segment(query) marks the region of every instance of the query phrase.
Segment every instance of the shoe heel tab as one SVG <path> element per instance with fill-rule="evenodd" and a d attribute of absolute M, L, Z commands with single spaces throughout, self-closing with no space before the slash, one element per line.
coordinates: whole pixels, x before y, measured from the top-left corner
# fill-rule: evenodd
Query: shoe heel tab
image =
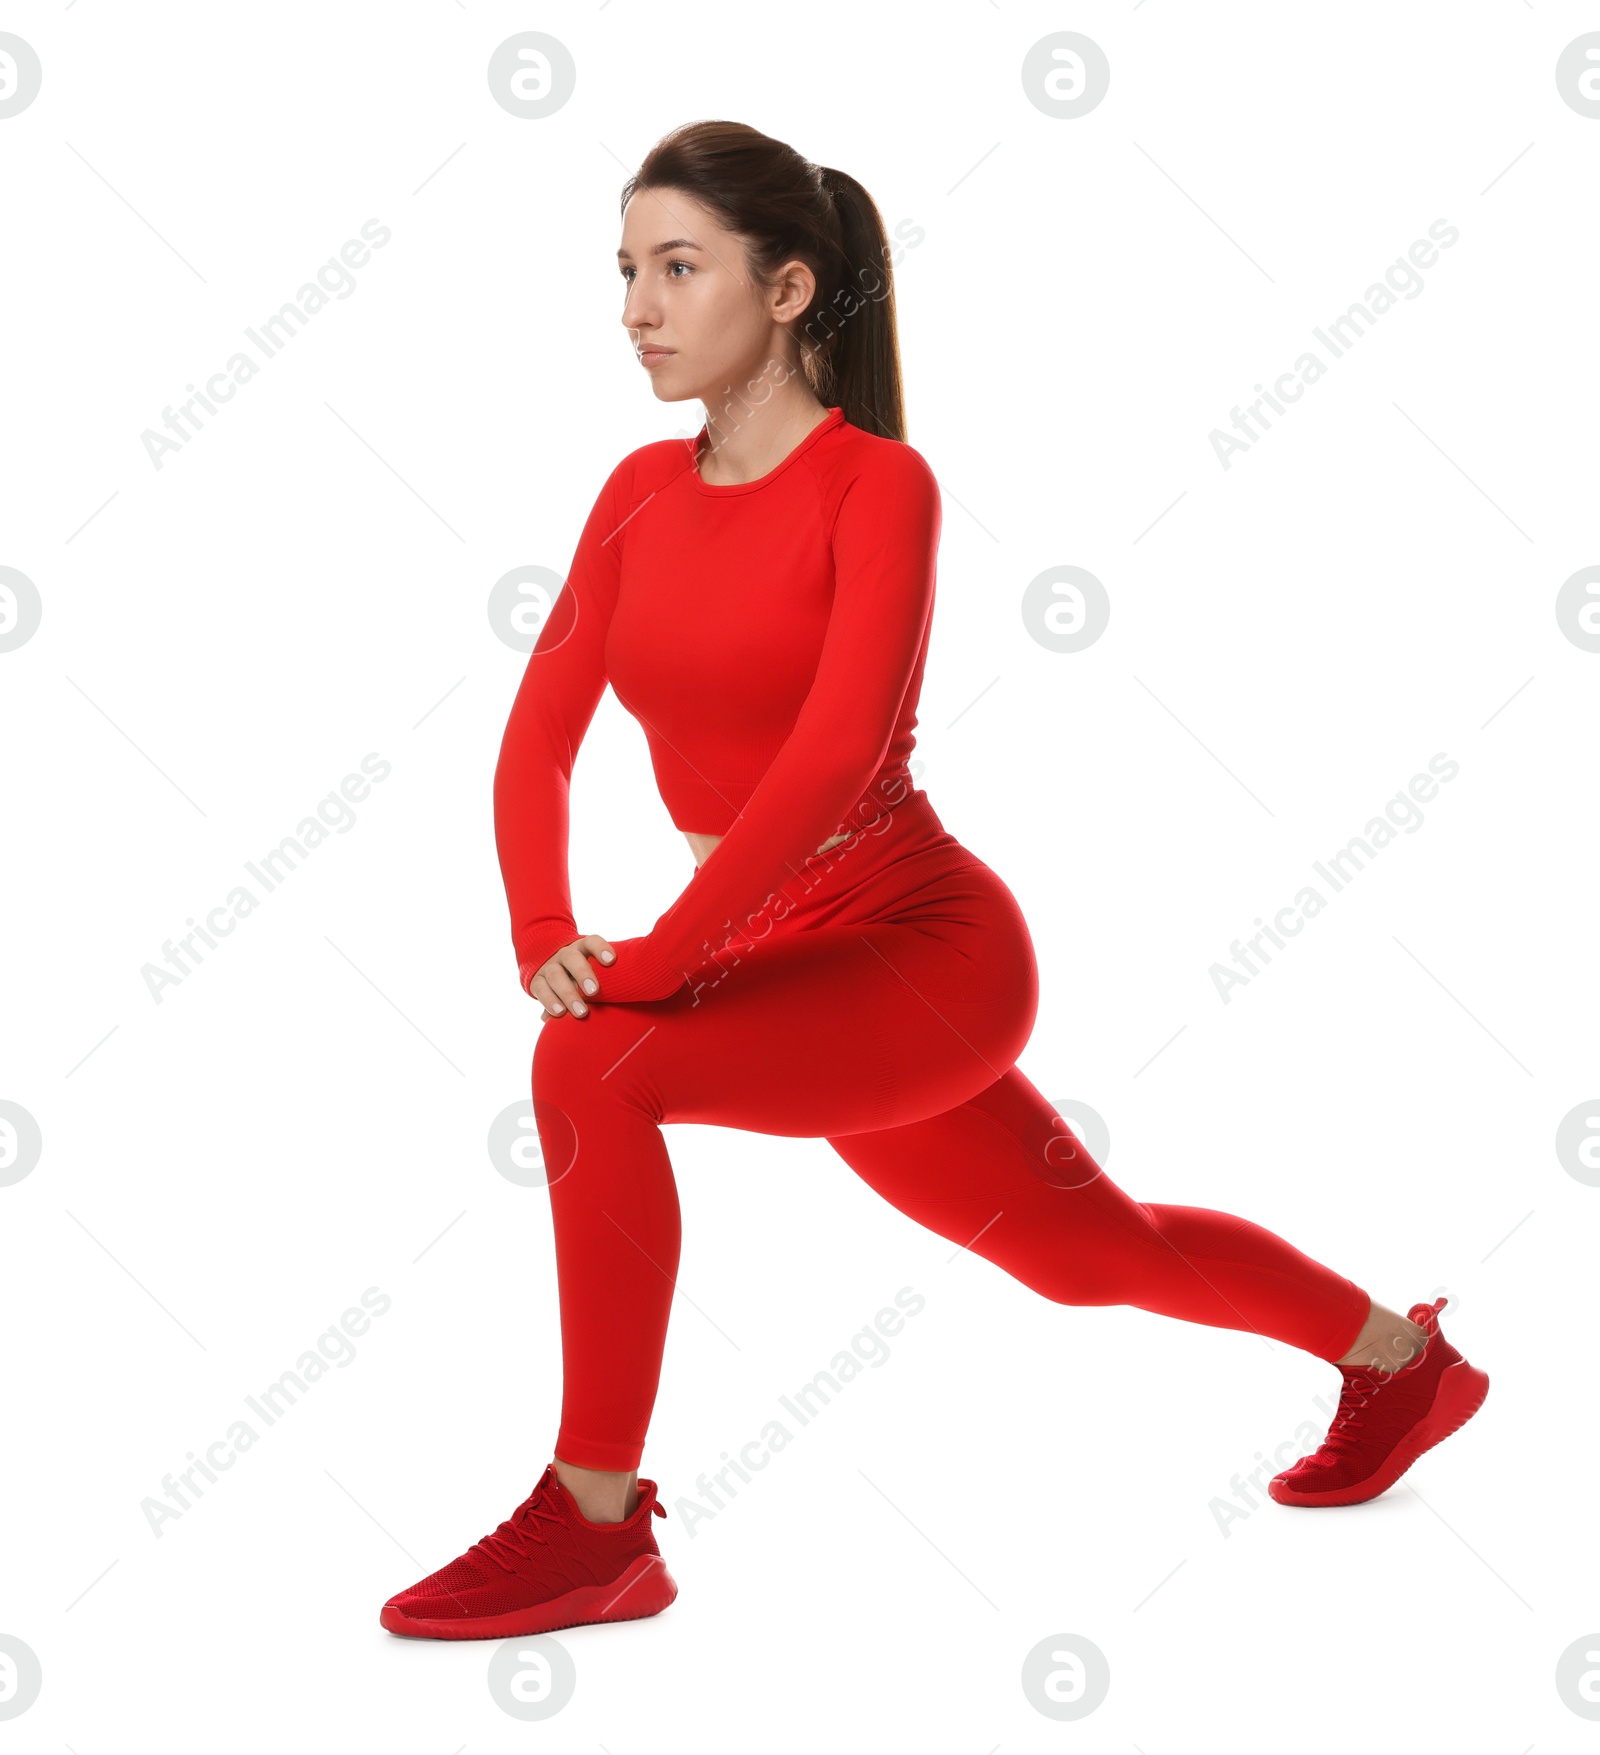
<path fill-rule="evenodd" d="M 1412 1306 L 1407 1313 L 1408 1319 L 1431 1333 L 1437 1331 L 1440 1316 L 1444 1313 L 1449 1302 L 1448 1294 L 1441 1296 L 1431 1304 L 1420 1302 Z"/>

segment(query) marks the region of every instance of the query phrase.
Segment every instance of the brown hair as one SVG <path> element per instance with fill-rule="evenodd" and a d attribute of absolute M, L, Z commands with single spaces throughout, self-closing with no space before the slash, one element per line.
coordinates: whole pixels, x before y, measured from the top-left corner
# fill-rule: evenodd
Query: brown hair
<path fill-rule="evenodd" d="M 869 432 L 904 442 L 906 433 L 890 249 L 881 213 L 863 186 L 845 173 L 812 163 L 791 147 L 747 125 L 721 119 L 686 123 L 658 140 L 622 188 L 621 210 L 637 191 L 676 188 L 714 212 L 722 224 L 742 237 L 754 276 L 760 284 L 784 262 L 798 257 L 814 271 L 817 289 L 813 302 L 794 324 L 807 381 L 823 404 L 840 407 L 845 420 Z"/>

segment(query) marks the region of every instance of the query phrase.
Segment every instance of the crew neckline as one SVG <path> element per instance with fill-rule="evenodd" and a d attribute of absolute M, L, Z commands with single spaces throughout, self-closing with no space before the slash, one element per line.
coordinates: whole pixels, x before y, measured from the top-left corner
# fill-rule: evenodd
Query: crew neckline
<path fill-rule="evenodd" d="M 827 414 L 794 448 L 765 474 L 746 482 L 730 484 L 714 484 L 706 482 L 700 474 L 699 461 L 703 444 L 709 433 L 709 422 L 705 423 L 691 443 L 690 474 L 699 492 L 708 496 L 736 495 L 755 491 L 769 484 L 826 433 L 845 423 L 842 406 L 830 406 Z"/>

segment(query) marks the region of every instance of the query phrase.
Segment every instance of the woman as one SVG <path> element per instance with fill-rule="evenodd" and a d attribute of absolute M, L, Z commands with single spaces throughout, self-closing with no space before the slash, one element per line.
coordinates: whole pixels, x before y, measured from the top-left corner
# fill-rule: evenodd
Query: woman
<path fill-rule="evenodd" d="M 660 1124 L 683 1121 L 828 1140 L 857 1173 L 910 1217 L 1063 1304 L 1120 1304 L 1284 1340 L 1339 1366 L 1345 1386 L 1326 1444 L 1270 1482 L 1280 1503 L 1331 1506 L 1373 1497 L 1478 1407 L 1488 1383 L 1438 1332 L 1444 1298 L 1401 1315 L 1253 1222 L 1204 1208 L 1137 1203 L 1105 1177 L 1068 1125 L 1014 1065 L 1034 1024 L 1039 988 L 1029 930 L 1001 878 L 946 831 L 908 771 L 933 600 L 941 498 L 927 462 L 905 442 L 888 242 L 878 210 L 860 184 L 743 125 L 704 121 L 666 136 L 623 190 L 623 320 L 659 400 L 703 400 L 708 418 L 695 440 L 648 443 L 623 457 L 603 486 L 512 707 L 494 783 L 496 832 L 522 986 L 542 1007 L 532 1086 L 554 1220 L 564 1371 L 563 1405 L 552 1459 L 530 1496 L 497 1531 L 384 1607 L 384 1627 L 441 1639 L 501 1637 L 658 1613 L 677 1593 L 654 1540 L 655 1483 L 636 1474 L 658 1383 L 679 1247 L 679 1206 Z M 607 681 L 645 730 L 659 792 L 698 861 L 687 886 L 647 934 L 614 942 L 576 929 L 567 881 L 568 786 L 574 758 Z"/>

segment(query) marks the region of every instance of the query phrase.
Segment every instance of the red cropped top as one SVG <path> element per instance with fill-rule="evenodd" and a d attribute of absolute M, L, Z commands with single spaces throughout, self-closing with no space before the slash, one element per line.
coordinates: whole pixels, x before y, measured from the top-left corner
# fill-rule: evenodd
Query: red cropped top
<path fill-rule="evenodd" d="M 742 928 L 833 834 L 871 818 L 851 815 L 868 797 L 901 800 L 912 790 L 908 766 L 931 624 L 942 503 L 931 468 L 913 447 L 857 429 L 836 407 L 764 477 L 730 486 L 705 483 L 697 466 L 707 436 L 659 441 L 630 452 L 610 474 L 585 522 L 568 577 L 535 644 L 510 712 L 494 777 L 494 826 L 522 988 L 555 951 L 581 936 L 572 915 L 567 865 L 569 784 L 576 754 L 607 682 L 645 732 L 659 794 L 679 830 L 725 836 L 646 935 L 612 941 L 617 961 L 599 967 L 603 1000 L 665 998 Z"/>

